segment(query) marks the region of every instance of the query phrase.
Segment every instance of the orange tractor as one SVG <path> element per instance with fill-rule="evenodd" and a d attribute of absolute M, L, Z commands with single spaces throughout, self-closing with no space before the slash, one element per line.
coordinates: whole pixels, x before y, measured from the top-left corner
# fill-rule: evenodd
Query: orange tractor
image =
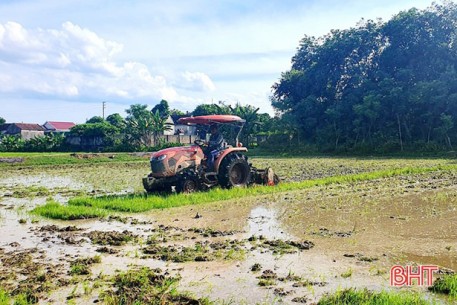
<path fill-rule="evenodd" d="M 248 158 L 245 154 L 248 150 L 237 140 L 246 121 L 237 116 L 229 115 L 208 115 L 200 116 L 181 118 L 178 123 L 189 125 L 196 125 L 203 133 L 211 126 L 217 125 L 232 126 L 232 130 L 237 129 L 234 145 L 223 144 L 216 152 L 210 166 L 208 157 L 204 152 L 209 144 L 202 136 L 197 138 L 193 145 L 182 147 L 175 147 L 161 150 L 152 154 L 150 161 L 152 171 L 148 176 L 143 178 L 144 189 L 149 193 L 164 192 L 171 192 L 173 188 L 178 192 L 190 193 L 200 190 L 205 190 L 215 186 L 220 186 L 224 188 L 242 187 L 254 184 L 276 185 L 280 180 L 270 167 L 261 171 L 248 163 Z"/>

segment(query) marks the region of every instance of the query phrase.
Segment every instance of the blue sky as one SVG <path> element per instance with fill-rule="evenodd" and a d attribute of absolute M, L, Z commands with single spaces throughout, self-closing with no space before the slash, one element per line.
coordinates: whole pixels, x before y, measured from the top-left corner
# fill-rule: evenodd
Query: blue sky
<path fill-rule="evenodd" d="M 358 1 L 354 0 L 338 1 L 324 0 L 320 1 L 294 0 L 285 1 L 253 0 L 214 1 L 204 0 L 149 1 L 53 0 L 0 0 L 0 116 L 11 122 L 30 122 L 43 123 L 48 120 L 81 122 L 95 115 L 101 115 L 102 101 L 107 101 L 106 114 L 118 112 L 125 116 L 124 110 L 134 103 L 153 105 L 164 99 L 168 100 L 171 107 L 190 111 L 198 104 L 220 101 L 256 105 L 264 112 L 273 113 L 269 100 L 271 87 L 290 66 L 290 60 L 304 34 L 320 36 L 335 28 L 344 29 L 355 25 L 360 18 L 371 19 L 380 17 L 386 20 L 400 11 L 414 7 L 424 9 L 432 2 L 417 0 Z"/>

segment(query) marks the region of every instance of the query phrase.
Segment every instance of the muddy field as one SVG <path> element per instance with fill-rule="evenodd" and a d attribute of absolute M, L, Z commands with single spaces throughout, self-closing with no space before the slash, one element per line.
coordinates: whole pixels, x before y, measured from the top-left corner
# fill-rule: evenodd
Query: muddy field
<path fill-rule="evenodd" d="M 62 203 L 75 196 L 142 192 L 141 178 L 148 173 L 148 162 L 117 162 L 119 163 L 41 166 L 3 166 L 0 172 L 0 288 L 38 304 L 82 304 L 97 303 L 116 304 L 123 296 L 135 296 L 141 283 L 119 286 L 134 274 L 144 274 L 146 279 L 156 278 L 164 303 L 187 304 L 313 304 L 326 293 L 349 287 L 374 290 L 389 289 L 389 269 L 396 264 L 431 264 L 440 266 L 440 273 L 449 273 L 457 269 L 457 171 L 438 171 L 422 174 L 394 177 L 363 182 L 317 186 L 309 189 L 161 210 L 155 210 L 139 214 L 115 213 L 103 219 L 70 221 L 49 220 L 28 213 L 36 206 L 43 204 L 50 198 Z M 273 166 L 284 183 L 316 178 L 407 167 L 422 167 L 455 164 L 456 159 L 425 159 L 315 158 L 252 158 L 253 164 L 259 167 Z M 453 302 L 444 297 L 430 293 L 423 287 L 398 289 L 419 291 L 429 299 L 445 304 Z"/>

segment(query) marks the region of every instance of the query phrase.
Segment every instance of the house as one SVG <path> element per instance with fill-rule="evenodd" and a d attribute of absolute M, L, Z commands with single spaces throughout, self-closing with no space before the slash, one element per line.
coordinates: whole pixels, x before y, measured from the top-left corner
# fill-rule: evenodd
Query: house
<path fill-rule="evenodd" d="M 170 129 L 166 130 L 164 130 L 163 135 L 174 135 L 175 133 L 174 122 L 171 116 L 168 116 L 168 117 L 165 122 L 165 126 L 166 125 L 170 127 Z"/>
<path fill-rule="evenodd" d="M 172 120 L 174 129 L 173 130 L 173 134 L 178 135 L 196 135 L 197 133 L 197 127 L 192 125 L 186 125 L 178 123 L 179 118 L 187 117 L 190 115 L 176 115 L 174 114 L 169 117 Z"/>
<path fill-rule="evenodd" d="M 44 136 L 45 128 L 38 124 L 28 123 L 8 123 L 4 124 L 0 127 L 0 131 L 2 135 L 9 135 L 18 136 L 25 140 L 28 140 L 35 137 Z"/>
<path fill-rule="evenodd" d="M 65 133 L 69 132 L 71 128 L 75 126 L 76 124 L 72 122 L 60 122 L 52 121 L 48 121 L 43 124 L 46 133 L 52 132 L 55 133 Z"/>

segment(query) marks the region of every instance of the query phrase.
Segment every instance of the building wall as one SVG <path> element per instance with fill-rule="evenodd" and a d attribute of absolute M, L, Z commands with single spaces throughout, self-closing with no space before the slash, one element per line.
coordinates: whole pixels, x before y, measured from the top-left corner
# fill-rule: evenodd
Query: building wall
<path fill-rule="evenodd" d="M 174 134 L 177 134 L 178 132 L 178 130 L 182 130 L 185 136 L 186 135 L 195 135 L 197 134 L 197 130 L 196 126 L 182 125 L 174 125 Z"/>
<path fill-rule="evenodd" d="M 44 131 L 38 131 L 22 130 L 20 133 L 22 139 L 25 140 L 29 140 L 36 137 L 40 137 L 44 136 Z"/>

